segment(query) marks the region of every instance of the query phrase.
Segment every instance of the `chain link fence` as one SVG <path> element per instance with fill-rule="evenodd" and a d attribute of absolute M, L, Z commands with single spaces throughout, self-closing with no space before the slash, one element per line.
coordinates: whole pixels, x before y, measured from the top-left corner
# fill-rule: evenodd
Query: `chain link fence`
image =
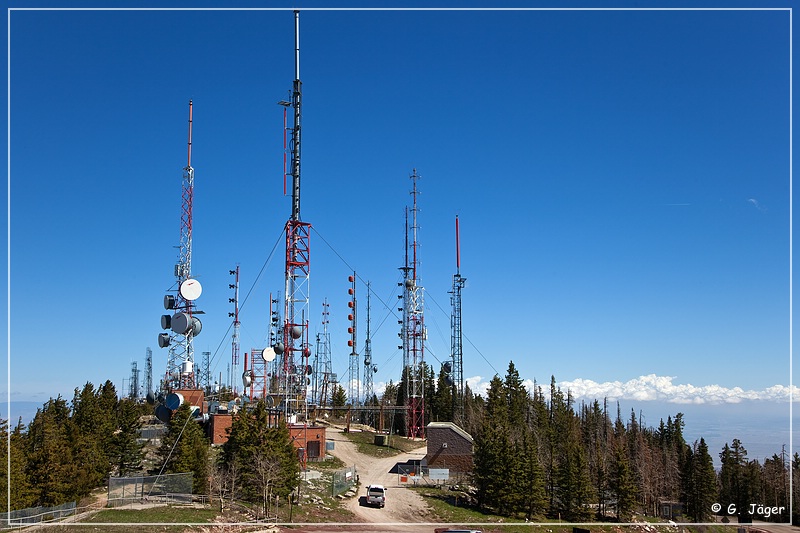
<path fill-rule="evenodd" d="M 353 466 L 333 472 L 332 481 L 332 496 L 334 497 L 345 492 L 357 484 L 357 474 L 355 466 Z"/>
<path fill-rule="evenodd" d="M 71 502 L 52 507 L 34 507 L 2 513 L 0 513 L 0 526 L 5 527 L 11 527 L 23 525 L 34 524 L 59 519 L 74 514 L 76 509 L 76 502 Z"/>
<path fill-rule="evenodd" d="M 133 503 L 150 502 L 183 503 L 192 504 L 192 493 L 193 473 L 178 473 L 176 474 L 163 474 L 159 476 L 110 477 L 108 485 L 108 507 L 116 507 Z"/>

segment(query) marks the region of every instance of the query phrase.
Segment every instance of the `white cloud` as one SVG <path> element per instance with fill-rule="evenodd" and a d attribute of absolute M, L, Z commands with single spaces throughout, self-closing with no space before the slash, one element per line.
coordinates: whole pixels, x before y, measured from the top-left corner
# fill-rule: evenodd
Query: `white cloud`
<path fill-rule="evenodd" d="M 575 398 L 592 399 L 607 398 L 611 400 L 662 401 L 681 404 L 706 404 L 739 403 L 745 400 L 762 400 L 786 402 L 790 401 L 790 387 L 782 385 L 777 385 L 761 390 L 745 390 L 740 387 L 727 388 L 715 384 L 699 386 L 688 384 L 673 384 L 674 376 L 659 376 L 652 374 L 622 382 L 618 381 L 598 383 L 594 381 L 580 378 L 572 381 L 558 383 L 562 390 L 569 390 Z M 800 388 L 794 387 L 794 401 L 800 401 Z"/>
<path fill-rule="evenodd" d="M 790 397 L 790 386 L 775 385 L 762 390 L 745 390 L 740 387 L 727 388 L 716 384 L 699 386 L 673 383 L 675 376 L 659 376 L 651 374 L 638 377 L 625 382 L 617 381 L 599 383 L 589 379 L 580 378 L 570 381 L 559 382 L 558 385 L 563 392 L 569 391 L 575 399 L 593 400 L 607 398 L 611 401 L 623 400 L 636 401 L 659 401 L 680 404 L 733 404 L 751 400 L 762 400 L 780 402 L 789 402 L 791 397 L 795 402 L 800 402 L 800 388 L 794 385 L 794 395 Z M 465 380 L 473 392 L 485 397 L 490 384 L 480 376 L 474 376 Z M 525 379 L 524 383 L 529 392 L 532 392 L 533 382 Z M 544 384 L 543 389 L 549 389 L 549 384 Z"/>

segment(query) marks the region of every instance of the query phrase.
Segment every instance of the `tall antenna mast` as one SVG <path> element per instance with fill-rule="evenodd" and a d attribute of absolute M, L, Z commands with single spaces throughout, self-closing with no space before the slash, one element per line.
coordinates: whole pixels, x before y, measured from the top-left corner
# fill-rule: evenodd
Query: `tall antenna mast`
<path fill-rule="evenodd" d="M 404 272 L 403 293 L 403 327 L 401 334 L 403 341 L 403 359 L 406 384 L 407 411 L 406 424 L 406 435 L 411 438 L 424 438 L 424 342 L 426 335 L 424 323 L 424 288 L 418 284 L 417 229 L 417 197 L 418 193 L 416 183 L 419 178 L 415 168 L 412 175 L 412 191 L 411 226 L 408 225 L 408 211 L 406 211 L 406 265 L 400 269 Z M 412 256 L 410 267 L 408 261 L 408 232 L 411 228 L 412 238 L 411 248 Z"/>
<path fill-rule="evenodd" d="M 235 270 L 230 270 L 229 274 L 235 276 L 235 282 L 229 285 L 229 289 L 234 289 L 234 297 L 229 299 L 229 303 L 234 303 L 234 311 L 228 313 L 229 317 L 234 319 L 233 326 L 231 360 L 231 365 L 229 373 L 229 383 L 231 388 L 231 392 L 235 394 L 238 389 L 237 381 L 234 376 L 238 376 L 238 369 L 240 362 L 240 332 L 239 309 L 239 278 L 240 268 L 237 263 Z"/>
<path fill-rule="evenodd" d="M 299 11 L 294 11 L 295 19 L 295 78 L 293 86 L 291 103 L 283 101 L 278 103 L 286 107 L 291 106 L 293 110 L 293 122 L 290 142 L 292 186 L 292 208 L 290 217 L 285 226 L 286 240 L 283 346 L 281 351 L 275 350 L 281 357 L 278 367 L 278 394 L 287 400 L 292 399 L 307 401 L 306 371 L 310 354 L 308 339 L 308 326 L 306 318 L 309 300 L 308 296 L 310 255 L 309 238 L 311 224 L 300 221 L 300 177 L 302 84 L 300 80 L 299 59 Z M 286 401 L 284 405 L 288 406 L 290 402 Z"/>
<path fill-rule="evenodd" d="M 175 295 L 167 294 L 164 299 L 164 309 L 175 311 L 173 315 L 163 315 L 161 321 L 162 328 L 172 330 L 173 334 L 161 333 L 158 339 L 159 347 L 169 347 L 169 352 L 164 386 L 169 391 L 175 389 L 193 389 L 197 386 L 194 368 L 193 337 L 199 334 L 202 328 L 201 321 L 194 315 L 202 312 L 194 309 L 194 302 L 201 294 L 202 288 L 199 282 L 191 277 L 192 257 L 192 236 L 194 169 L 191 165 L 192 147 L 192 100 L 189 105 L 187 156 L 187 166 L 183 169 L 181 225 L 179 255 L 174 271 L 177 289 Z"/>
<path fill-rule="evenodd" d="M 347 343 L 351 351 L 349 358 L 348 377 L 348 399 L 352 407 L 358 407 L 360 404 L 359 369 L 357 347 L 357 301 L 355 293 L 356 285 L 356 272 L 347 279 L 352 284 L 348 290 L 348 294 L 350 298 L 348 302 L 349 311 L 348 318 L 349 323 L 348 332 L 350 338 Z"/>
<path fill-rule="evenodd" d="M 367 418 L 366 422 L 368 426 L 373 426 L 374 413 L 372 409 L 374 407 L 373 400 L 374 392 L 373 379 L 373 375 L 377 370 L 377 366 L 372 364 L 371 336 L 370 313 L 371 309 L 370 300 L 371 284 L 367 281 L 366 325 L 366 334 L 364 348 L 364 403 L 368 408 L 366 412 Z"/>
<path fill-rule="evenodd" d="M 453 284 L 451 295 L 452 312 L 451 317 L 451 351 L 452 379 L 453 421 L 458 425 L 464 425 L 464 392 L 463 369 L 463 344 L 461 304 L 461 292 L 467 279 L 460 276 L 460 247 L 459 220 L 457 215 L 455 221 L 456 245 L 456 273 L 453 277 Z"/>

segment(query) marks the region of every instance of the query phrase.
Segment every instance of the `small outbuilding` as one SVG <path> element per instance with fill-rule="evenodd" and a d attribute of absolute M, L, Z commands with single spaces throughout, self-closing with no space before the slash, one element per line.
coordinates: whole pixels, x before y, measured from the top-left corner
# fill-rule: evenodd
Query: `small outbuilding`
<path fill-rule="evenodd" d="M 452 422 L 430 422 L 426 428 L 427 438 L 427 452 L 425 458 L 428 468 L 442 469 L 447 468 L 452 473 L 470 473 L 473 469 L 473 438 L 464 430 Z"/>

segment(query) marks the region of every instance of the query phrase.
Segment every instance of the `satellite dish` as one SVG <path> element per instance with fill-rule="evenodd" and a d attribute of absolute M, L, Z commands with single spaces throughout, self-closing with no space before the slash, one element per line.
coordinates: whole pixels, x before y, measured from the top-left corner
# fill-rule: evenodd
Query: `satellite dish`
<path fill-rule="evenodd" d="M 172 295 L 165 295 L 164 298 L 164 308 L 168 310 L 170 310 L 175 308 L 175 297 Z"/>
<path fill-rule="evenodd" d="M 268 408 L 270 408 L 274 406 L 274 400 L 272 396 L 266 396 L 265 399 L 265 403 Z"/>
<path fill-rule="evenodd" d="M 274 349 L 272 350 L 263 350 L 262 353 L 262 358 L 263 358 L 265 362 L 270 362 L 274 360 L 276 356 Z"/>
<path fill-rule="evenodd" d="M 196 300 L 200 296 L 202 292 L 202 287 L 198 280 L 192 279 L 187 279 L 181 283 L 179 291 L 181 295 L 187 300 L 191 301 Z"/>
<path fill-rule="evenodd" d="M 252 378 L 249 369 L 242 374 L 243 387 L 249 387 L 252 383 Z"/>
<path fill-rule="evenodd" d="M 153 405 L 155 404 L 156 397 L 153 391 L 151 390 L 147 392 L 146 396 L 146 400 L 148 404 Z"/>
<path fill-rule="evenodd" d="M 175 411 L 180 408 L 184 400 L 183 396 L 179 393 L 172 392 L 174 393 L 169 393 L 166 397 L 164 405 L 171 411 Z"/>
<path fill-rule="evenodd" d="M 202 329 L 202 324 L 200 320 L 196 317 L 192 316 L 192 335 L 195 336 L 199 335 Z"/>
<path fill-rule="evenodd" d="M 445 373 L 450 373 L 452 370 L 452 364 L 449 362 L 444 362 L 443 365 L 443 369 Z"/>
<path fill-rule="evenodd" d="M 291 334 L 294 339 L 299 339 L 302 335 L 302 328 L 299 326 L 294 326 L 291 331 Z"/>
<path fill-rule="evenodd" d="M 169 334 L 165 333 L 160 333 L 158 336 L 158 344 L 160 348 L 164 348 L 168 346 L 169 346 L 170 342 Z"/>
<path fill-rule="evenodd" d="M 306 374 L 310 375 L 311 373 L 312 375 L 313 370 L 311 365 L 307 365 L 306 368 Z"/>
<path fill-rule="evenodd" d="M 449 375 L 444 378 L 444 383 L 448 386 L 452 386 L 454 383 L 453 377 Z"/>
<path fill-rule="evenodd" d="M 161 325 L 162 329 L 166 330 L 170 329 L 171 325 L 171 315 L 162 315 L 161 318 Z"/>
<path fill-rule="evenodd" d="M 155 416 L 162 422 L 166 424 L 170 422 L 171 415 L 171 411 L 163 404 L 159 404 L 155 409 Z"/>
<path fill-rule="evenodd" d="M 374 373 L 377 373 L 378 372 L 378 368 L 377 365 L 373 365 L 372 369 Z"/>
<path fill-rule="evenodd" d="M 192 327 L 192 317 L 187 313 L 183 312 L 179 312 L 172 316 L 171 321 L 171 330 L 178 334 L 183 335 L 189 332 Z"/>
<path fill-rule="evenodd" d="M 273 348 L 274 352 L 279 355 L 283 353 L 285 348 L 284 347 L 283 343 L 278 342 Z"/>

